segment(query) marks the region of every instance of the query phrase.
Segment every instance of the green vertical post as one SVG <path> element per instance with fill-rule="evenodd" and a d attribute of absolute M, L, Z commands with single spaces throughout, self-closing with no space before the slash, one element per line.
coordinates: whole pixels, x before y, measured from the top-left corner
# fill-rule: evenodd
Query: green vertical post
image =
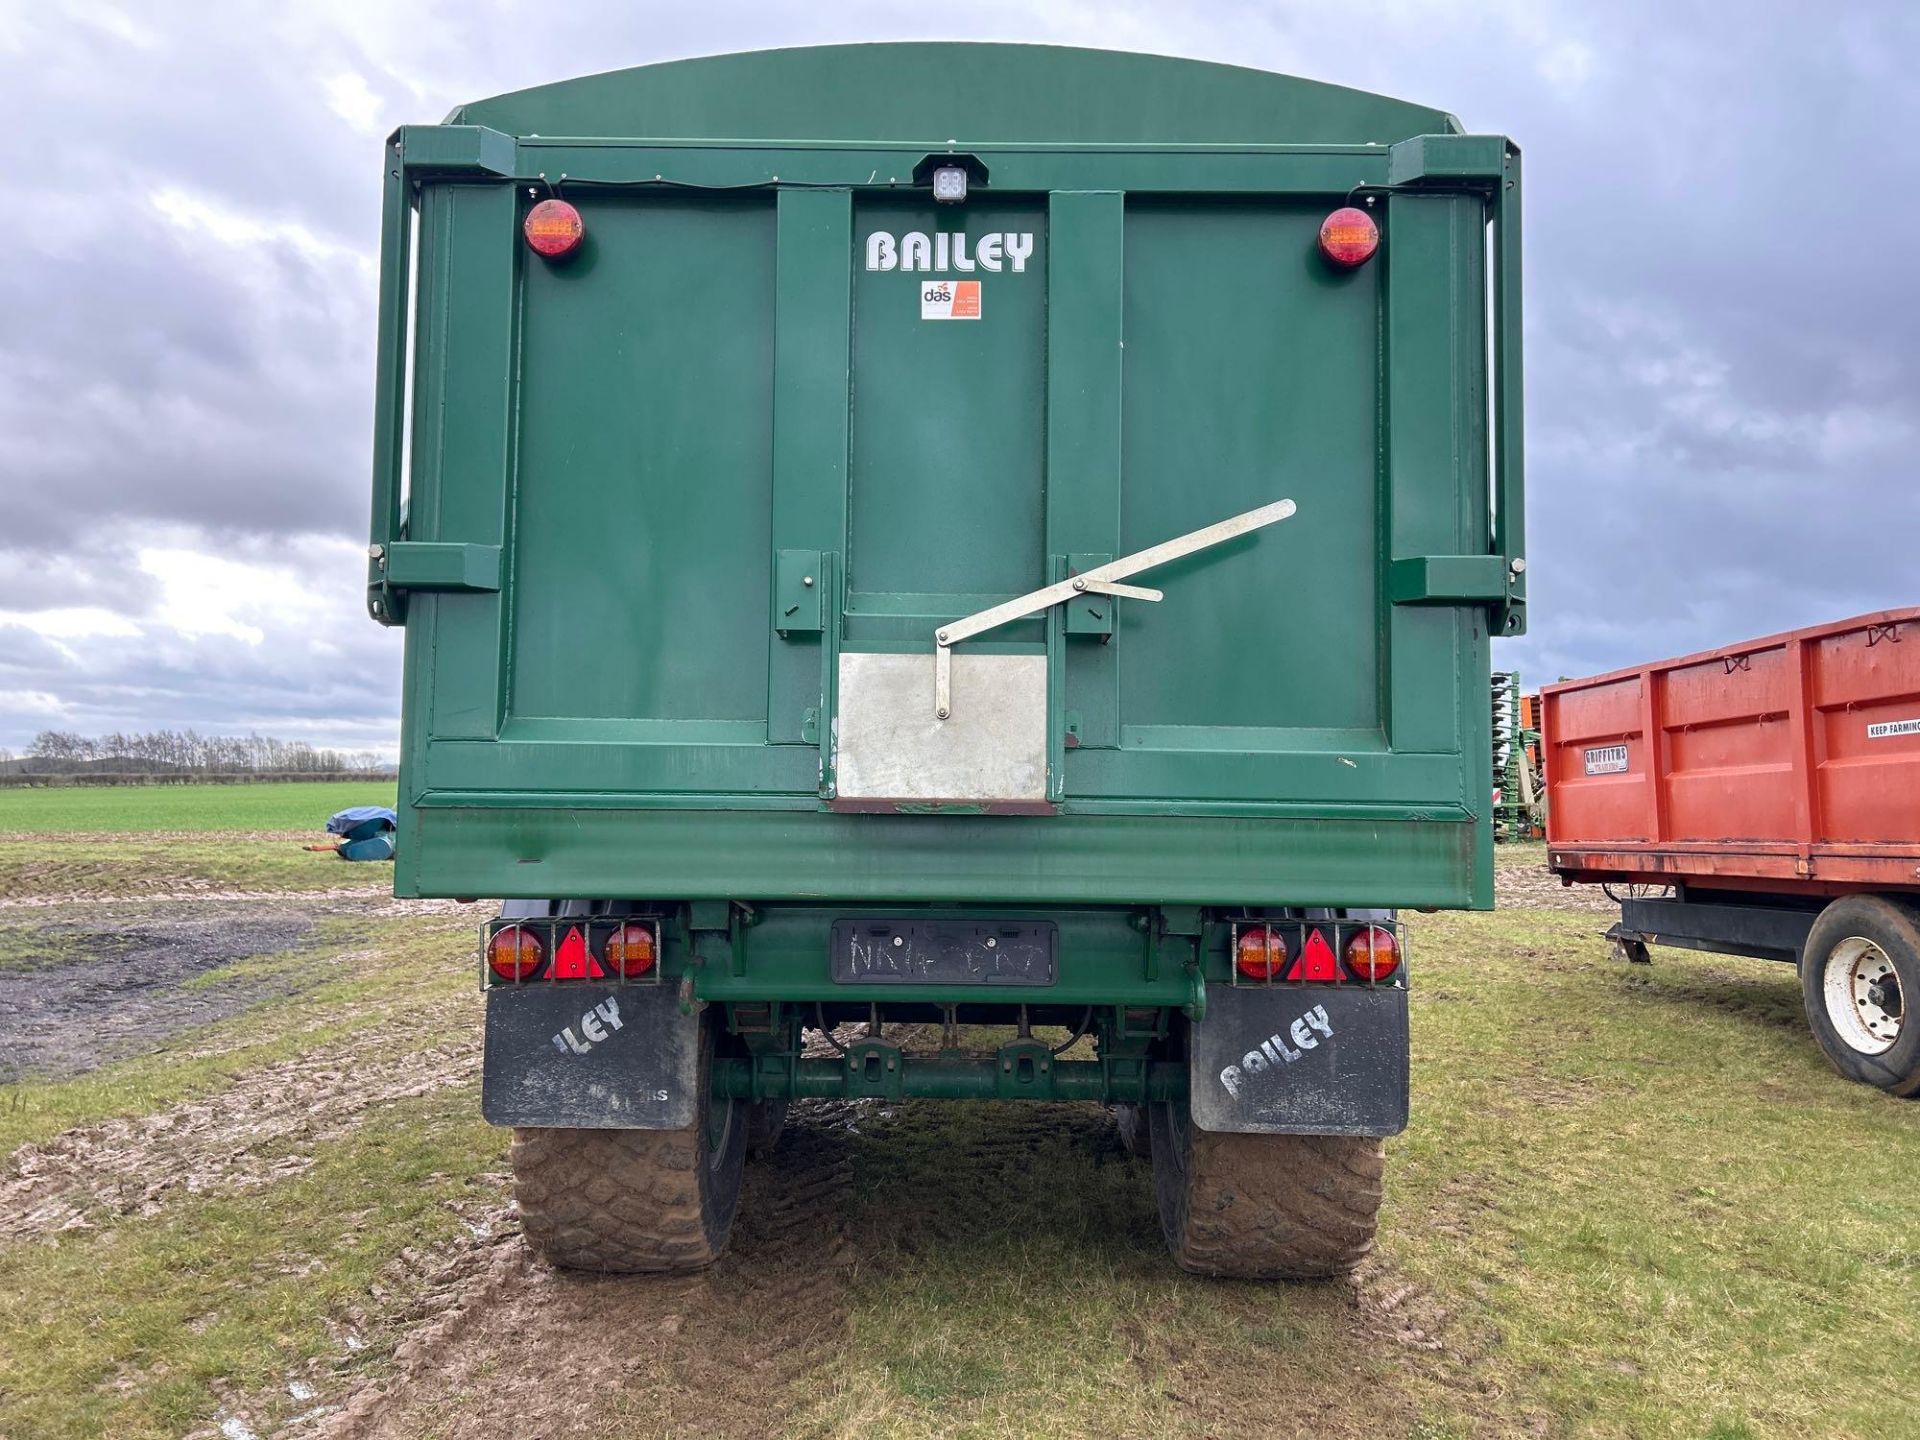
<path fill-rule="evenodd" d="M 1125 196 L 1118 192 L 1055 192 L 1050 198 L 1048 221 L 1047 552 L 1066 566 L 1109 559 L 1119 553 L 1124 282 Z M 1056 643 L 1056 671 L 1062 671 L 1055 714 L 1056 766 L 1064 724 L 1072 717 L 1077 748 L 1111 748 L 1118 745 L 1117 652 L 1123 642 L 1118 626 L 1109 626 L 1110 641 L 1095 634 L 1078 634 L 1071 614 L 1057 621 L 1065 632 Z M 1108 609 L 1120 603 L 1113 597 L 1099 597 Z"/>
<path fill-rule="evenodd" d="M 438 403 L 416 407 L 415 440 L 438 456 L 436 484 L 417 471 L 409 508 L 409 536 L 412 540 L 501 547 L 505 556 L 513 487 L 518 345 L 517 268 L 521 246 L 516 192 L 511 185 L 447 185 L 429 187 L 439 214 L 432 232 L 437 247 L 433 316 L 444 357 Z M 434 739 L 494 739 L 499 734 L 508 702 L 505 605 L 510 603 L 508 575 L 502 575 L 502 591 L 413 596 L 412 605 L 437 615 L 436 670 L 446 679 L 436 694 L 430 728 Z M 437 483 L 443 476 L 459 476 L 459 484 Z"/>
<path fill-rule="evenodd" d="M 814 585 L 823 595 L 823 630 L 775 639 L 770 659 L 768 738 L 772 744 L 820 743 L 831 712 L 832 666 L 841 619 L 835 558 L 843 553 L 847 535 L 852 209 L 849 190 L 782 190 L 777 200 L 774 371 L 772 542 L 777 563 L 780 550 L 820 552 L 823 563 Z"/>
<path fill-rule="evenodd" d="M 411 295 L 412 198 L 397 134 L 387 142 L 379 277 L 376 364 L 376 404 L 373 441 L 372 510 L 369 530 L 372 550 L 383 552 L 399 535 L 405 433 L 407 313 Z M 401 624 L 405 614 L 395 612 L 405 601 L 386 590 L 383 553 L 370 553 L 368 605 L 373 618 L 383 624 Z"/>
<path fill-rule="evenodd" d="M 1525 632 L 1524 394 L 1522 360 L 1523 326 L 1521 211 L 1521 154 L 1510 142 L 1506 147 L 1504 177 L 1499 183 L 1493 208 L 1494 322 L 1497 328 L 1494 365 L 1495 507 L 1492 548 L 1510 565 L 1509 602 L 1501 622 L 1501 634 L 1517 635 Z"/>

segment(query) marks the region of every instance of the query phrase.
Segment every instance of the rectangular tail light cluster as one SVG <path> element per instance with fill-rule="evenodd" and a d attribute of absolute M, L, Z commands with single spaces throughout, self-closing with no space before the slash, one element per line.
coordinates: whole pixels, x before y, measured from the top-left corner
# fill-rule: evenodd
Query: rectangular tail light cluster
<path fill-rule="evenodd" d="M 483 982 L 492 985 L 583 980 L 657 984 L 660 980 L 661 932 L 659 919 L 651 917 L 575 916 L 546 918 L 498 919 L 487 924 L 482 940 Z"/>
<path fill-rule="evenodd" d="M 1398 921 L 1276 919 L 1235 921 L 1231 939 L 1231 982 L 1236 985 L 1323 983 L 1404 986 L 1405 939 Z"/>

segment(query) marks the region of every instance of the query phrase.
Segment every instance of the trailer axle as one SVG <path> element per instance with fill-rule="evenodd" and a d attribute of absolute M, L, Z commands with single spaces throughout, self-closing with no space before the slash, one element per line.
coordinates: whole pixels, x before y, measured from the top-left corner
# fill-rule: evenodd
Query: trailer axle
<path fill-rule="evenodd" d="M 1015 1042 L 990 1057 L 907 1056 L 897 1046 L 873 1040 L 848 1045 L 844 1055 L 832 1058 L 807 1058 L 783 1055 L 714 1059 L 712 1084 L 714 1097 L 741 1100 L 784 1100 L 806 1098 L 858 1098 L 970 1100 L 1016 1099 L 1139 1103 L 1185 1099 L 1188 1069 L 1183 1063 L 1115 1058 L 1101 1061 L 1060 1060 L 1038 1042 Z"/>

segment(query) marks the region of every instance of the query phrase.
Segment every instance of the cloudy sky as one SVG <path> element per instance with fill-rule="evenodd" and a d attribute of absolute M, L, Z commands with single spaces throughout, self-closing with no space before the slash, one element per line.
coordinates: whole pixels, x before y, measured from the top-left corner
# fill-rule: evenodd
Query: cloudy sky
<path fill-rule="evenodd" d="M 169 0 L 119 5 L 0 0 L 0 121 L 12 139 L 0 199 L 11 233 L 0 266 L 0 746 L 22 747 L 37 730 L 198 726 L 390 751 L 397 732 L 398 638 L 365 620 L 362 599 L 381 138 L 399 123 L 438 121 L 455 103 L 579 73 L 717 51 L 849 40 L 953 37 L 1076 43 L 1231 61 L 1386 92 L 1452 110 L 1473 130 L 1512 134 L 1527 150 L 1529 423 L 1533 634 L 1503 650 L 1532 680 L 1578 674 L 1920 598 L 1920 253 L 1920 195 L 1911 143 L 1920 130 L 1920 8 L 1907 3 L 1493 3 L 1411 0 L 1246 4 L 801 4 L 336 0 L 297 6 Z"/>

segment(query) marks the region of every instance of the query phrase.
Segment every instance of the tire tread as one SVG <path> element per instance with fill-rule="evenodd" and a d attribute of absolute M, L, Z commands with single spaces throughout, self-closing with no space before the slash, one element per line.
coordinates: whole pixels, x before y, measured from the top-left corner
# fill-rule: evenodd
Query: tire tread
<path fill-rule="evenodd" d="M 702 1173 L 702 1142 L 694 1132 L 617 1129 L 516 1129 L 510 1151 L 516 1202 L 528 1244 L 552 1265 L 617 1274 L 699 1270 L 713 1263 L 724 1250 L 738 1193 L 738 1160 L 719 1168 L 731 1172 L 731 1192 L 725 1173 L 708 1180 Z"/>
<path fill-rule="evenodd" d="M 1211 1133 L 1162 1121 L 1153 1135 L 1156 1181 L 1166 1239 L 1178 1265 L 1197 1274 L 1246 1279 L 1325 1279 L 1352 1272 L 1372 1250 L 1384 1187 L 1384 1142 L 1374 1137 Z"/>

